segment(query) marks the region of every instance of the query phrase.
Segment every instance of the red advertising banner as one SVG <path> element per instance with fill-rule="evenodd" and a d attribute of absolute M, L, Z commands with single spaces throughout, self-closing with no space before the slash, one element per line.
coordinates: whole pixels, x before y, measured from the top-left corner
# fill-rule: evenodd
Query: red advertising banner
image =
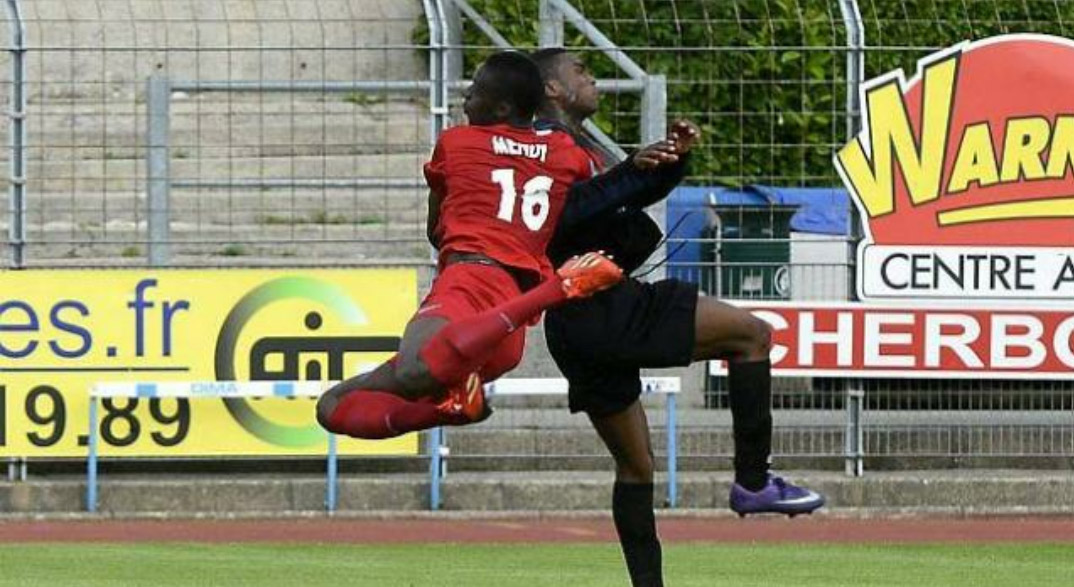
<path fill-rule="evenodd" d="M 834 157 L 835 166 L 856 205 L 865 235 L 858 247 L 858 298 L 867 301 L 926 299 L 1039 301 L 1061 303 L 1074 297 L 1074 117 L 1070 106 L 1074 97 L 1074 40 L 1047 35 L 1015 34 L 961 43 L 921 59 L 912 75 L 896 69 L 861 85 L 862 128 Z"/>
<path fill-rule="evenodd" d="M 773 374 L 786 376 L 945 378 L 1074 379 L 1074 309 L 1022 310 L 1009 307 L 981 308 L 963 308 L 955 306 L 884 306 L 855 303 L 829 304 L 801 302 L 795 303 L 757 303 L 740 304 L 773 327 Z M 713 374 L 722 372 L 723 364 L 714 361 Z"/>

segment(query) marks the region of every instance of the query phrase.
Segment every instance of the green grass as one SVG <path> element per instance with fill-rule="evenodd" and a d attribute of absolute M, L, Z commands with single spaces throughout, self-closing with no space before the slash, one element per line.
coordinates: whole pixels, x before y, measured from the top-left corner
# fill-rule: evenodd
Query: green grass
<path fill-rule="evenodd" d="M 0 586 L 57 586 L 198 585 L 430 587 L 588 587 L 629 585 L 617 546 L 609 544 L 526 545 L 472 545 L 426 544 L 398 546 L 250 544 L 156 544 L 50 544 L 0 545 Z M 815 587 L 862 586 L 985 586 L 1024 587 L 1070 585 L 1074 572 L 1074 544 L 1058 545 L 1036 544 L 976 545 L 923 544 L 905 545 L 772 545 L 676 544 L 665 546 L 665 574 L 668 587 L 760 586 Z"/>

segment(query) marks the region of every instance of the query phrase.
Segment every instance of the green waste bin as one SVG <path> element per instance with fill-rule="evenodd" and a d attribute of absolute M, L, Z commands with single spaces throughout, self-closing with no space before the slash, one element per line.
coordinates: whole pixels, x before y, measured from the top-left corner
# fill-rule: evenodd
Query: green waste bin
<path fill-rule="evenodd" d="M 716 221 L 710 231 L 712 260 L 716 269 L 709 278 L 716 283 L 709 283 L 708 291 L 718 291 L 720 297 L 734 299 L 759 299 L 774 300 L 789 299 L 791 291 L 789 263 L 790 259 L 790 219 L 797 210 L 796 206 L 766 206 L 714 205 Z"/>

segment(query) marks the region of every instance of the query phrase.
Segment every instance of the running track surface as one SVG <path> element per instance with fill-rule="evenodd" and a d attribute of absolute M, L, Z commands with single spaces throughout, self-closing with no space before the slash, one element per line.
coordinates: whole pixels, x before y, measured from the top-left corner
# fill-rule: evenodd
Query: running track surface
<path fill-rule="evenodd" d="M 49 542 L 131 542 L 156 541 L 211 542 L 406 543 L 441 542 L 524 543 L 547 542 L 614 542 L 616 538 L 610 518 L 468 519 L 403 519 L 161 520 L 0 521 L 0 543 Z M 770 517 L 740 519 L 724 518 L 670 518 L 657 521 L 660 535 L 663 542 L 705 541 L 714 542 L 957 542 L 1020 541 L 1074 542 L 1074 517 L 918 518 L 876 518 L 854 519 L 800 517 L 793 519 Z"/>

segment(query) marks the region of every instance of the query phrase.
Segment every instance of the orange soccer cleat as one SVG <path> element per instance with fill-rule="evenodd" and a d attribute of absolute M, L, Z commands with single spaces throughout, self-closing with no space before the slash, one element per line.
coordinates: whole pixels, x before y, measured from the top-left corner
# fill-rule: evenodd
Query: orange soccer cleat
<path fill-rule="evenodd" d="M 590 252 L 581 256 L 572 258 L 566 262 L 556 271 L 561 280 L 567 299 L 585 298 L 619 283 L 623 278 L 623 270 L 600 252 Z"/>
<path fill-rule="evenodd" d="M 449 425 L 463 425 L 482 421 L 491 415 L 491 410 L 486 403 L 482 382 L 477 373 L 471 373 L 465 382 L 448 390 L 445 398 L 437 405 L 436 410 L 446 419 L 445 423 Z"/>

